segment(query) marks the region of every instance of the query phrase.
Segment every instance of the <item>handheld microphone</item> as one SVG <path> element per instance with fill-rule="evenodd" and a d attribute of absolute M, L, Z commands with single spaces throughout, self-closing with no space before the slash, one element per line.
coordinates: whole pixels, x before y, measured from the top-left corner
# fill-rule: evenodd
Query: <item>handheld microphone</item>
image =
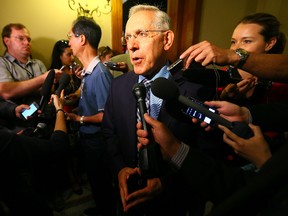
<path fill-rule="evenodd" d="M 204 115 L 205 115 L 210 118 L 216 123 L 224 126 L 228 128 L 236 134 L 241 137 L 246 139 L 251 137 L 254 135 L 250 127 L 246 124 L 242 122 L 231 122 L 220 116 L 217 113 L 211 112 L 206 108 L 192 101 L 186 97 L 180 94 L 180 92 L 177 86 L 171 81 L 162 77 L 160 77 L 155 80 L 154 81 L 151 86 L 151 89 L 154 95 L 165 100 L 177 100 L 181 103 L 185 105 L 193 108 Z"/>
<path fill-rule="evenodd" d="M 61 91 L 66 88 L 66 87 L 70 82 L 71 79 L 69 74 L 64 74 L 60 77 L 59 82 L 59 86 L 55 92 L 55 94 L 59 97 L 60 97 Z"/>
<path fill-rule="evenodd" d="M 146 102 L 145 104 L 146 92 L 146 88 L 143 83 L 136 83 L 133 87 L 133 92 L 135 97 L 137 101 L 137 103 L 140 113 L 141 120 L 143 127 L 143 129 L 147 131 L 148 133 L 148 139 L 151 140 L 149 144 L 142 147 L 139 151 L 139 167 L 141 171 L 141 176 L 145 179 L 158 177 L 160 174 L 160 165 L 162 157 L 161 154 L 159 145 L 154 141 L 154 138 L 149 124 L 147 124 L 144 118 L 144 113 L 147 113 Z"/>
<path fill-rule="evenodd" d="M 41 96 L 41 98 L 39 104 L 39 109 L 43 110 L 42 109 L 47 100 L 50 96 L 52 87 L 54 82 L 55 74 L 55 70 L 53 69 L 51 69 L 44 82 L 40 92 Z"/>
<path fill-rule="evenodd" d="M 38 123 L 36 127 L 33 132 L 33 134 L 39 133 L 38 132 L 46 127 L 46 124 L 44 123 L 40 123 L 42 122 Z"/>

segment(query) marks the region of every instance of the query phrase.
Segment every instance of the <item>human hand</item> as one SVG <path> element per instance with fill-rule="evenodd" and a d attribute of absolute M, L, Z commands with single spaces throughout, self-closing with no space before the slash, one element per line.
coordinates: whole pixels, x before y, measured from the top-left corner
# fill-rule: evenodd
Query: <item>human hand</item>
<path fill-rule="evenodd" d="M 81 74 L 82 74 L 83 67 L 79 64 L 74 68 L 72 69 L 74 74 L 75 74 L 78 79 L 81 79 L 82 78 Z"/>
<path fill-rule="evenodd" d="M 211 43 L 207 41 L 203 41 L 201 42 L 189 47 L 186 51 L 181 54 L 179 58 L 184 59 L 184 67 L 186 70 L 193 61 L 194 61 L 198 62 L 202 64 L 202 66 L 206 66 L 209 64 L 214 63 L 220 65 L 232 64 L 232 60 L 231 56 L 235 55 L 235 51 L 228 49 L 223 49 L 214 45 Z"/>
<path fill-rule="evenodd" d="M 229 121 L 234 122 L 238 121 L 239 122 L 244 122 L 249 123 L 250 118 L 250 114 L 249 110 L 245 107 L 241 107 L 235 104 L 225 101 L 206 101 L 205 104 L 209 106 L 215 107 L 220 115 L 222 117 L 228 120 Z"/>
<path fill-rule="evenodd" d="M 125 208 L 127 205 L 127 199 L 129 191 L 128 190 L 128 185 L 127 183 L 129 178 L 133 178 L 130 176 L 136 175 L 140 175 L 140 172 L 138 168 L 135 168 L 125 167 L 119 171 L 118 176 L 118 187 L 119 185 L 120 196 L 123 208 Z"/>
<path fill-rule="evenodd" d="M 162 191 L 162 186 L 161 182 L 159 178 L 153 178 L 147 180 L 147 186 L 142 189 L 137 190 L 127 196 L 126 200 L 126 204 L 127 205 L 123 206 L 124 212 L 128 212 L 135 207 L 140 205 L 154 198 L 159 195 Z"/>
<path fill-rule="evenodd" d="M 145 120 L 150 126 L 151 124 L 151 128 L 156 144 L 157 142 L 160 146 L 161 152 L 164 160 L 170 160 L 174 155 L 176 153 L 180 146 L 181 142 L 177 139 L 174 136 L 168 129 L 164 124 L 156 120 L 151 117 L 146 113 L 144 116 Z M 148 137 L 148 132 L 142 129 L 142 125 L 141 122 L 138 122 L 136 128 L 137 126 L 137 131 L 138 141 L 139 143 L 138 148 L 142 148 L 142 145 L 147 145 L 149 142 Z"/>
<path fill-rule="evenodd" d="M 233 84 L 231 83 L 226 86 L 221 93 L 220 97 L 222 101 L 223 100 L 236 99 L 247 98 L 251 97 L 252 93 L 249 93 L 252 88 L 255 87 L 257 81 L 255 77 L 250 78 L 244 79 L 237 83 L 238 84 Z"/>
<path fill-rule="evenodd" d="M 260 127 L 256 126 L 252 124 L 249 124 L 250 127 L 254 134 L 254 136 L 248 139 L 244 139 L 238 136 L 232 132 L 232 131 L 225 127 L 220 125 L 218 126 L 224 133 L 223 138 L 224 142 L 231 146 L 234 150 L 236 154 L 240 154 L 239 155 L 253 163 L 257 168 L 261 168 L 262 165 L 270 158 L 272 154 L 271 154 L 269 146 L 264 137 L 261 131 Z"/>
<path fill-rule="evenodd" d="M 15 108 L 15 116 L 19 118 L 22 118 L 21 112 L 22 113 L 24 109 L 29 109 L 29 105 L 23 104 L 20 105 Z"/>
<path fill-rule="evenodd" d="M 50 103 L 54 102 L 53 103 L 56 110 L 61 109 L 63 109 L 64 97 L 64 90 L 62 90 L 60 94 L 60 99 L 56 94 L 52 94 L 50 100 L 49 104 Z"/>
<path fill-rule="evenodd" d="M 204 104 L 208 105 L 206 106 L 214 107 L 218 112 L 220 116 L 226 119 L 231 122 L 244 122 L 249 123 L 250 118 L 250 114 L 249 110 L 245 107 L 241 107 L 235 104 L 225 101 L 205 101 Z M 214 129 L 214 127 L 210 125 L 203 121 L 204 122 L 200 122 L 200 126 L 206 129 L 204 130 L 206 131 L 210 131 Z M 199 120 L 195 118 L 192 118 L 192 122 L 195 123 L 199 123 Z"/>

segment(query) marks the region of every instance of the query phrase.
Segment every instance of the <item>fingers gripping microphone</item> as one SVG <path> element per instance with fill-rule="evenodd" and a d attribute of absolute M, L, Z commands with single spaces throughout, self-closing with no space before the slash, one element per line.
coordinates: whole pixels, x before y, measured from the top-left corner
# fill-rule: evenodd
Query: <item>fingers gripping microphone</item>
<path fill-rule="evenodd" d="M 55 94 L 59 97 L 60 97 L 61 91 L 66 88 L 66 87 L 70 82 L 71 78 L 69 74 L 63 74 L 59 80 L 59 86 L 55 92 Z"/>
<path fill-rule="evenodd" d="M 145 122 L 144 117 L 144 113 L 147 113 L 146 102 L 145 104 L 146 92 L 146 88 L 143 83 L 136 83 L 133 87 L 133 92 L 135 97 L 137 101 L 138 108 L 139 108 L 142 125 L 144 130 L 148 131 L 148 138 L 151 142 L 149 144 L 144 146 L 140 149 L 139 150 L 139 167 L 141 171 L 141 176 L 146 179 L 151 178 L 159 177 L 160 173 L 160 166 L 162 158 L 159 145 L 154 141 L 154 138 L 151 129 L 150 125 Z"/>
<path fill-rule="evenodd" d="M 54 82 L 55 74 L 55 70 L 53 69 L 51 69 L 44 82 L 40 92 L 41 96 L 41 98 L 39 104 L 39 109 L 42 109 L 44 105 L 44 103 L 46 103 L 48 98 L 50 97 L 52 87 Z"/>
<path fill-rule="evenodd" d="M 228 128 L 232 131 L 239 136 L 243 138 L 249 138 L 253 136 L 254 135 L 252 131 L 248 125 L 244 123 L 240 122 L 231 122 L 220 116 L 216 113 L 210 112 L 207 108 L 203 107 L 187 98 L 186 96 L 180 95 L 180 92 L 177 86 L 172 82 L 162 77 L 160 77 L 155 80 L 154 81 L 151 86 L 151 89 L 154 95 L 165 100 L 177 100 L 181 103 L 185 105 L 193 108 L 204 115 L 205 115 L 210 118 L 215 122 Z"/>

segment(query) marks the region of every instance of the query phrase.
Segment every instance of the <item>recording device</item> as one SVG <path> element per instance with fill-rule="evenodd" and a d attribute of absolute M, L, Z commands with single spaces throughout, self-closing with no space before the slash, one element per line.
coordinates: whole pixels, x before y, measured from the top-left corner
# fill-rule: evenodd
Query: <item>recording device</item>
<path fill-rule="evenodd" d="M 105 61 L 107 62 L 104 62 L 104 65 L 112 69 L 118 68 L 117 67 L 117 63 L 109 61 Z"/>
<path fill-rule="evenodd" d="M 183 59 L 179 59 L 177 60 L 167 67 L 167 70 L 170 71 L 171 74 L 173 74 L 181 70 L 182 70 L 183 66 Z"/>
<path fill-rule="evenodd" d="M 70 82 L 71 78 L 69 74 L 64 74 L 60 77 L 59 81 L 59 85 L 56 91 L 55 90 L 55 94 L 59 97 L 60 97 L 61 91 L 66 88 L 66 87 Z"/>
<path fill-rule="evenodd" d="M 68 67 L 71 67 L 69 68 L 73 70 L 71 71 L 75 71 L 75 70 L 78 65 L 76 62 L 74 62 Z"/>
<path fill-rule="evenodd" d="M 204 115 L 200 112 L 193 108 L 189 106 L 185 106 L 185 107 L 181 109 L 182 112 L 187 115 L 191 117 L 197 118 L 198 120 L 206 122 L 207 124 L 214 125 L 215 122 L 210 118 Z M 202 102 L 191 97 L 188 97 L 190 100 L 209 110 L 209 111 L 214 113 L 218 113 L 218 112 L 215 108 L 211 107 L 208 106 L 203 103 Z"/>
<path fill-rule="evenodd" d="M 143 127 L 143 129 L 147 131 L 148 133 L 148 138 L 151 142 L 149 144 L 142 147 L 139 151 L 139 165 L 141 172 L 141 176 L 146 179 L 158 177 L 160 174 L 160 166 L 162 158 L 159 145 L 154 141 L 154 138 L 151 130 L 151 126 L 144 121 L 144 113 L 147 113 L 146 102 L 145 104 L 146 92 L 146 88 L 143 83 L 137 83 L 134 85 L 132 90 L 137 101 L 137 104 L 140 112 L 141 120 Z"/>
<path fill-rule="evenodd" d="M 205 107 L 200 105 L 196 102 L 194 102 L 188 98 L 182 95 L 180 95 L 180 92 L 177 86 L 171 81 L 162 77 L 158 77 L 151 85 L 151 89 L 154 95 L 165 100 L 177 100 L 181 103 L 196 110 L 204 115 L 209 118 L 217 124 L 223 125 L 224 126 L 228 128 L 232 131 L 239 136 L 243 138 L 249 138 L 253 136 L 253 133 L 251 129 L 247 124 L 240 122 L 231 122 L 222 117 L 215 112 L 211 112 L 210 110 Z"/>
<path fill-rule="evenodd" d="M 46 105 L 48 103 L 47 99 L 50 98 L 52 86 L 53 86 L 55 75 L 55 70 L 53 69 L 51 69 L 45 80 L 41 89 L 40 95 L 41 93 L 41 98 L 39 104 L 39 109 L 41 109 L 42 110 L 45 104 Z"/>
<path fill-rule="evenodd" d="M 42 129 L 43 131 L 45 129 L 47 125 L 44 123 L 40 123 L 42 122 L 38 123 L 36 127 L 33 132 L 34 135 L 40 133 Z"/>
<path fill-rule="evenodd" d="M 36 102 L 32 102 L 29 107 L 31 108 L 29 109 L 24 109 L 22 113 L 21 114 L 23 118 L 27 120 L 29 116 L 31 116 L 36 113 L 39 108 L 39 106 Z"/>

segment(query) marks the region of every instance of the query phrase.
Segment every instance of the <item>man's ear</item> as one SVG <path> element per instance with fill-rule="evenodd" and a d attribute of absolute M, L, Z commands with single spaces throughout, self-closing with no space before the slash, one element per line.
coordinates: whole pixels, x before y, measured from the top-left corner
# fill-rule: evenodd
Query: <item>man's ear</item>
<path fill-rule="evenodd" d="M 272 37 L 267 43 L 265 49 L 266 53 L 267 52 L 273 48 L 277 41 L 277 38 L 276 37 Z"/>
<path fill-rule="evenodd" d="M 164 39 L 164 44 L 165 42 L 164 48 L 166 51 L 170 49 L 174 41 L 174 32 L 170 30 L 167 31 L 163 34 L 165 34 Z"/>
<path fill-rule="evenodd" d="M 7 43 L 9 43 L 9 38 L 8 37 L 4 37 L 3 40 L 6 47 L 7 47 Z"/>

